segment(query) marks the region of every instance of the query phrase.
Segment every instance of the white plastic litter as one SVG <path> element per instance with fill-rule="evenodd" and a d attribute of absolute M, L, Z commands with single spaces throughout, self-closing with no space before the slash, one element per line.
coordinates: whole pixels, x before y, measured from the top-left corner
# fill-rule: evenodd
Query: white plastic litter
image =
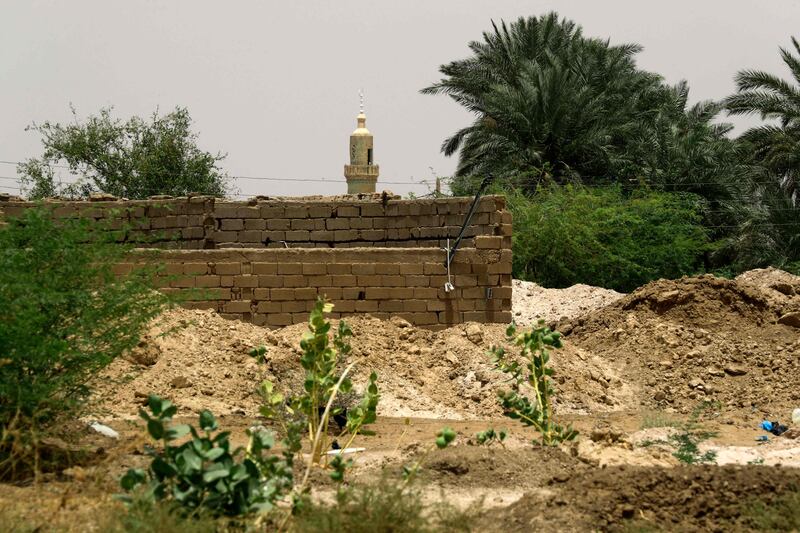
<path fill-rule="evenodd" d="M 795 408 L 792 414 L 792 420 L 793 424 L 800 424 L 800 408 Z"/>
<path fill-rule="evenodd" d="M 349 454 L 354 453 L 361 452 L 367 449 L 362 447 L 351 448 L 347 448 L 336 450 L 331 450 L 325 453 L 328 455 Z"/>
<path fill-rule="evenodd" d="M 99 433 L 107 437 L 114 439 L 118 439 L 120 434 L 113 429 L 105 425 L 101 424 L 97 422 L 92 422 L 89 426 L 94 430 Z"/>

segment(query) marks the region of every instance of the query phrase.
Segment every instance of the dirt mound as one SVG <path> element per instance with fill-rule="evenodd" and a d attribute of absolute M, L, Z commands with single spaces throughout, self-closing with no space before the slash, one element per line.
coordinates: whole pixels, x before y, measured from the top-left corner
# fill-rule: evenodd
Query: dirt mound
<path fill-rule="evenodd" d="M 529 494 L 508 508 L 491 513 L 487 523 L 503 523 L 505 531 L 532 531 L 543 527 L 551 531 L 556 527 L 563 531 L 591 531 L 637 530 L 624 528 L 625 523 L 635 522 L 642 530 L 689 531 L 713 531 L 750 530 L 753 526 L 746 517 L 747 505 L 755 498 L 766 504 L 800 488 L 800 470 L 758 466 L 730 467 L 693 466 L 668 469 L 624 466 L 593 469 L 572 477 L 565 482 L 554 479 L 549 487 L 557 491 L 556 495 Z"/>
<path fill-rule="evenodd" d="M 576 318 L 594 310 L 601 308 L 619 299 L 625 295 L 612 290 L 582 284 L 578 284 L 562 289 L 549 289 L 532 282 L 513 280 L 512 309 L 515 322 L 519 325 L 524 326 L 535 324 L 538 319 L 543 319 L 547 322 L 560 321 Z"/>
<path fill-rule="evenodd" d="M 299 324 L 273 331 L 247 323 L 226 320 L 212 311 L 175 309 L 164 314 L 151 329 L 142 345 L 128 357 L 114 362 L 98 378 L 96 397 L 102 410 L 115 417 L 135 417 L 139 406 L 151 392 L 170 398 L 188 412 L 207 408 L 218 414 L 236 413 L 256 415 L 259 403 L 255 388 L 264 379 L 269 379 L 285 390 L 297 391 L 302 387 L 303 371 L 299 363 L 299 341 L 307 326 Z M 367 316 L 355 316 L 346 320 L 353 331 L 352 350 L 347 362 L 356 362 L 353 377 L 356 390 L 360 390 L 372 369 L 378 373 L 381 398 L 379 413 L 384 416 L 468 419 L 501 416 L 495 393 L 508 385 L 505 376 L 493 370 L 487 351 L 491 345 L 505 342 L 505 326 L 498 324 L 467 324 L 436 332 L 414 327 L 402 319 L 382 320 Z M 563 413 L 583 413 L 599 410 L 607 411 L 625 406 L 632 396 L 629 388 L 600 358 L 569 346 L 552 354 L 558 392 L 556 408 Z M 267 347 L 267 364 L 258 364 L 247 352 L 261 344 Z"/>
<path fill-rule="evenodd" d="M 777 323 L 798 310 L 797 301 L 749 279 L 728 280 L 711 276 L 662 280 L 651 283 L 610 305 L 581 318 L 561 324 L 560 330 L 568 334 L 567 341 L 616 367 L 629 385 L 638 388 L 642 406 L 676 407 L 684 413 L 704 399 L 718 400 L 728 407 L 750 409 L 754 407 L 771 416 L 779 415 L 785 418 L 790 407 L 800 405 L 800 337 L 795 327 Z"/>

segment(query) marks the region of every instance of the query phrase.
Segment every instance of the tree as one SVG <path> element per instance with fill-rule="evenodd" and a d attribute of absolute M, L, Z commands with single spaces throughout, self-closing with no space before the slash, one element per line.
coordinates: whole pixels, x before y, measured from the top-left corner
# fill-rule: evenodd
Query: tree
<path fill-rule="evenodd" d="M 132 199 L 141 199 L 160 194 L 180 196 L 191 192 L 212 195 L 224 195 L 228 190 L 227 177 L 217 164 L 226 156 L 202 151 L 196 145 L 197 134 L 191 131 L 192 122 L 187 109 L 178 107 L 174 111 L 163 116 L 154 113 L 149 122 L 134 116 L 125 122 L 112 117 L 112 108 L 101 109 L 99 115 L 91 116 L 84 122 L 79 121 L 74 109 L 75 124 L 46 123 L 31 125 L 28 129 L 41 134 L 44 151 L 41 157 L 30 159 L 18 166 L 23 185 L 29 189 L 28 196 L 33 199 L 57 196 L 81 198 L 97 191 Z M 57 183 L 54 169 L 63 161 L 67 164 L 71 173 L 80 177 L 76 183 L 65 185 Z"/>
<path fill-rule="evenodd" d="M 440 66 L 440 71 L 446 77 L 421 91 L 425 94 L 445 94 L 476 115 L 474 122 L 444 141 L 442 151 L 449 156 L 460 150 L 456 176 L 460 177 L 490 173 L 501 176 L 522 175 L 534 178 L 528 185 L 531 191 L 542 177 L 553 177 L 558 183 L 580 179 L 585 182 L 614 179 L 617 170 L 625 167 L 627 134 L 649 115 L 655 114 L 667 91 L 659 76 L 636 68 L 634 57 L 641 48 L 634 44 L 612 46 L 608 41 L 583 37 L 580 26 L 553 13 L 540 17 L 521 18 L 509 25 L 492 23 L 493 32 L 484 32 L 482 42 L 470 42 L 471 57 Z"/>
<path fill-rule="evenodd" d="M 736 249 L 739 269 L 772 264 L 782 266 L 787 262 L 800 260 L 800 210 L 798 206 L 800 171 L 800 43 L 792 36 L 793 50 L 780 48 L 781 56 L 790 71 L 793 80 L 787 81 L 767 72 L 752 70 L 742 70 L 736 75 L 737 93 L 725 99 L 724 106 L 731 115 L 757 115 L 770 122 L 749 129 L 739 137 L 740 158 L 750 171 L 747 182 L 749 199 L 733 243 Z"/>

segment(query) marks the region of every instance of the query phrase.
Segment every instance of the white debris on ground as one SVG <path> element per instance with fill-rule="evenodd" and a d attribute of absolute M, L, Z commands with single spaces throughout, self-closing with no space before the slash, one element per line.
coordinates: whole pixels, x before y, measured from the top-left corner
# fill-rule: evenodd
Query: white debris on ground
<path fill-rule="evenodd" d="M 609 289 L 582 284 L 577 284 L 565 289 L 551 289 L 545 288 L 535 283 L 514 279 L 513 284 L 512 307 L 513 317 L 518 326 L 529 326 L 541 318 L 548 322 L 574 318 L 610 304 L 625 295 Z"/>

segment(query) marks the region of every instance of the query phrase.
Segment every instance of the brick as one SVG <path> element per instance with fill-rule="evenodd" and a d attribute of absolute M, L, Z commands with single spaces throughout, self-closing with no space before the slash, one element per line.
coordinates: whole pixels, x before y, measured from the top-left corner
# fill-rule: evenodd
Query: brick
<path fill-rule="evenodd" d="M 355 307 L 356 301 L 350 300 L 340 300 L 335 302 L 335 306 L 334 308 L 337 312 L 344 313 L 351 313 L 355 312 Z"/>
<path fill-rule="evenodd" d="M 285 208 L 285 218 L 307 218 L 309 214 L 308 209 L 306 206 L 287 205 Z"/>
<path fill-rule="evenodd" d="M 285 231 L 266 231 L 262 233 L 263 242 L 273 242 L 278 244 L 282 241 L 286 240 L 286 236 Z"/>
<path fill-rule="evenodd" d="M 331 230 L 345 230 L 350 229 L 349 221 L 345 218 L 331 218 L 326 221 L 326 229 Z"/>
<path fill-rule="evenodd" d="M 283 230 L 281 231 L 289 230 L 291 226 L 291 220 L 283 218 L 285 219 L 271 219 L 267 220 L 267 229 L 270 230 Z"/>
<path fill-rule="evenodd" d="M 342 288 L 326 287 L 321 287 L 317 289 L 318 295 L 331 300 L 336 300 L 341 299 L 342 295 Z"/>
<path fill-rule="evenodd" d="M 275 288 L 270 290 L 270 298 L 275 301 L 292 300 L 295 298 L 294 288 Z"/>
<path fill-rule="evenodd" d="M 244 219 L 244 230 L 266 230 L 266 220 L 262 218 L 258 218 L 256 219 Z"/>
<path fill-rule="evenodd" d="M 488 266 L 488 274 L 511 274 L 512 270 L 512 263 L 494 263 L 489 265 Z"/>
<path fill-rule="evenodd" d="M 290 224 L 291 230 L 305 230 L 309 231 L 315 229 L 315 225 L 314 220 L 310 219 L 292 219 Z"/>
<path fill-rule="evenodd" d="M 307 275 L 323 275 L 327 273 L 327 265 L 320 263 L 302 263 L 302 274 Z"/>
<path fill-rule="evenodd" d="M 441 263 L 425 263 L 423 266 L 423 273 L 426 275 L 445 275 L 447 272 L 445 265 Z"/>
<path fill-rule="evenodd" d="M 234 276 L 221 276 L 220 281 L 220 285 L 223 287 L 231 287 L 233 286 L 233 282 Z"/>
<path fill-rule="evenodd" d="M 359 207 L 355 206 L 340 206 L 336 208 L 337 217 L 358 217 L 361 215 Z"/>
<path fill-rule="evenodd" d="M 270 288 L 260 288 L 262 287 L 253 289 L 253 297 L 258 300 L 268 300 L 270 297 Z"/>
<path fill-rule="evenodd" d="M 382 275 L 381 278 L 381 285 L 388 287 L 397 287 L 405 285 L 405 277 L 397 275 Z"/>
<path fill-rule="evenodd" d="M 223 231 L 236 231 L 244 229 L 244 219 L 222 219 L 220 227 Z"/>
<path fill-rule="evenodd" d="M 184 263 L 183 270 L 185 274 L 192 274 L 196 275 L 201 274 L 207 274 L 209 270 L 208 263 Z"/>
<path fill-rule="evenodd" d="M 252 274 L 263 275 L 274 275 L 278 273 L 278 265 L 275 263 L 266 263 L 256 262 L 251 264 L 252 270 Z"/>
<path fill-rule="evenodd" d="M 304 288 L 299 288 L 293 289 L 294 293 L 294 298 L 299 300 L 303 300 L 316 299 L 318 292 L 316 288 L 312 287 L 306 287 Z"/>
<path fill-rule="evenodd" d="M 280 219 L 285 218 L 285 208 L 282 206 L 275 206 L 265 205 L 260 207 L 260 217 L 268 220 L 271 219 Z"/>
<path fill-rule="evenodd" d="M 213 240 L 218 243 L 237 242 L 238 240 L 238 232 L 232 231 L 215 231 L 212 235 Z"/>
<path fill-rule="evenodd" d="M 315 231 L 311 232 L 309 237 L 311 241 L 322 242 L 330 242 L 334 240 L 334 231 L 318 230 L 320 231 Z"/>
<path fill-rule="evenodd" d="M 367 287 L 366 290 L 366 300 L 381 300 L 389 298 L 389 289 L 382 287 Z"/>
<path fill-rule="evenodd" d="M 414 286 L 423 287 L 428 286 L 429 280 L 429 276 L 417 275 L 409 275 L 405 277 L 405 285 L 411 287 L 416 287 Z"/>
<path fill-rule="evenodd" d="M 356 217 L 354 218 L 348 218 L 349 224 L 350 229 L 372 229 L 372 218 L 367 218 Z"/>
<path fill-rule="evenodd" d="M 469 287 L 473 287 L 477 285 L 477 280 L 475 276 L 467 275 L 458 275 L 454 277 L 453 284 L 459 288 Z"/>
<path fill-rule="evenodd" d="M 276 275 L 258 275 L 258 287 L 262 287 L 275 288 L 283 287 L 284 280 L 284 276 Z"/>
<path fill-rule="evenodd" d="M 259 276 L 253 275 L 240 275 L 238 276 L 234 276 L 234 287 L 259 287 Z"/>
<path fill-rule="evenodd" d="M 236 212 L 236 216 L 240 218 L 261 218 L 261 213 L 260 208 L 256 207 L 238 207 Z"/>
<path fill-rule="evenodd" d="M 414 289 L 406 287 L 390 287 L 389 290 L 389 299 L 410 299 L 414 298 Z"/>
<path fill-rule="evenodd" d="M 487 322 L 487 316 L 485 311 L 467 311 L 463 313 L 463 320 L 466 322 Z"/>
<path fill-rule="evenodd" d="M 314 275 L 312 276 L 306 276 L 308 286 L 313 287 L 327 287 L 331 286 L 331 275 Z"/>
<path fill-rule="evenodd" d="M 404 263 L 399 265 L 399 273 L 403 275 L 408 275 L 423 274 L 423 263 Z"/>
<path fill-rule="evenodd" d="M 212 265 L 212 273 L 219 275 L 235 275 L 241 273 L 241 263 L 217 263 Z"/>
<path fill-rule="evenodd" d="M 508 299 L 512 298 L 512 287 L 496 287 L 492 289 L 493 296 L 492 294 L 493 298 L 498 299 Z"/>
<path fill-rule="evenodd" d="M 435 324 L 439 322 L 439 318 L 436 312 L 418 312 L 413 314 L 412 323 L 416 325 L 430 325 Z"/>
<path fill-rule="evenodd" d="M 279 263 L 277 271 L 279 275 L 298 275 L 303 273 L 303 267 L 302 263 Z"/>
<path fill-rule="evenodd" d="M 285 240 L 292 242 L 304 242 L 309 241 L 310 237 L 310 232 L 307 230 L 290 230 L 286 232 L 286 236 Z"/>
<path fill-rule="evenodd" d="M 170 287 L 186 288 L 190 288 L 195 286 L 195 278 L 192 276 L 178 276 L 170 280 Z"/>
<path fill-rule="evenodd" d="M 306 311 L 306 302 L 295 300 L 290 301 L 285 301 L 281 302 L 281 312 L 287 312 L 291 313 L 298 312 L 302 312 Z"/>
<path fill-rule="evenodd" d="M 275 313 L 267 315 L 267 324 L 275 326 L 285 326 L 293 324 L 293 319 L 291 314 L 287 313 Z"/>
<path fill-rule="evenodd" d="M 358 230 L 335 230 L 334 233 L 334 242 L 345 241 L 352 241 L 357 240 L 359 236 L 358 234 Z"/>
<path fill-rule="evenodd" d="M 251 301 L 230 301 L 223 304 L 223 311 L 230 313 L 243 313 L 251 311 Z"/>
<path fill-rule="evenodd" d="M 368 203 L 361 205 L 360 211 L 360 216 L 365 217 L 381 217 L 385 216 L 385 212 L 384 207 L 381 203 Z"/>
<path fill-rule="evenodd" d="M 361 275 L 357 277 L 357 285 L 361 287 L 376 286 L 382 285 L 382 276 L 378 275 Z"/>
<path fill-rule="evenodd" d="M 423 288 L 419 287 L 413 287 L 413 297 L 417 299 L 430 299 L 438 297 L 438 288 L 426 287 Z"/>
<path fill-rule="evenodd" d="M 332 215 L 332 207 L 329 205 L 313 205 L 309 207 L 309 216 L 313 218 L 330 218 Z"/>
<path fill-rule="evenodd" d="M 399 312 L 403 311 L 403 301 L 399 300 L 381 300 L 378 305 L 379 311 L 392 313 L 393 312 Z"/>
<path fill-rule="evenodd" d="M 294 288 L 299 287 L 306 287 L 308 284 L 308 278 L 302 275 L 283 275 L 283 287 L 290 287 Z"/>
<path fill-rule="evenodd" d="M 355 312 L 363 312 L 367 313 L 372 312 L 378 312 L 378 300 L 362 300 L 358 301 L 355 301 Z"/>
<path fill-rule="evenodd" d="M 426 303 L 427 307 L 426 311 L 443 311 L 446 309 L 446 305 L 445 301 L 439 300 L 427 300 Z"/>
<path fill-rule="evenodd" d="M 327 266 L 327 273 L 340 275 L 345 274 L 351 274 L 351 270 L 352 268 L 350 264 L 346 263 L 328 263 Z"/>
<path fill-rule="evenodd" d="M 379 229 L 363 229 L 359 231 L 359 235 L 361 239 L 368 241 L 379 241 L 383 240 L 388 239 L 387 230 Z"/>
<path fill-rule="evenodd" d="M 195 287 L 220 287 L 220 276 L 212 275 L 204 275 L 195 277 Z"/>
<path fill-rule="evenodd" d="M 260 313 L 277 313 L 281 312 L 282 307 L 282 303 L 275 301 L 261 301 L 263 302 L 258 302 L 256 310 Z"/>
<path fill-rule="evenodd" d="M 423 300 L 403 300 L 403 310 L 407 312 L 424 312 L 428 311 L 427 307 L 427 303 Z"/>
<path fill-rule="evenodd" d="M 262 242 L 263 238 L 262 231 L 254 230 L 246 230 L 244 231 L 240 231 L 238 235 L 239 242 L 245 243 L 245 242 L 249 243 Z"/>
<path fill-rule="evenodd" d="M 375 264 L 356 263 L 351 265 L 351 270 L 353 274 L 360 275 L 371 275 L 375 273 Z"/>
<path fill-rule="evenodd" d="M 347 287 L 342 289 L 341 300 L 354 300 L 363 299 L 365 296 L 365 292 L 363 289 L 356 287 Z"/>
<path fill-rule="evenodd" d="M 351 287 L 355 285 L 357 281 L 357 277 L 350 274 L 344 275 L 331 275 L 331 285 L 335 287 Z"/>
<path fill-rule="evenodd" d="M 375 266 L 375 273 L 382 275 L 395 275 L 399 274 L 399 264 L 383 263 L 376 263 Z"/>

